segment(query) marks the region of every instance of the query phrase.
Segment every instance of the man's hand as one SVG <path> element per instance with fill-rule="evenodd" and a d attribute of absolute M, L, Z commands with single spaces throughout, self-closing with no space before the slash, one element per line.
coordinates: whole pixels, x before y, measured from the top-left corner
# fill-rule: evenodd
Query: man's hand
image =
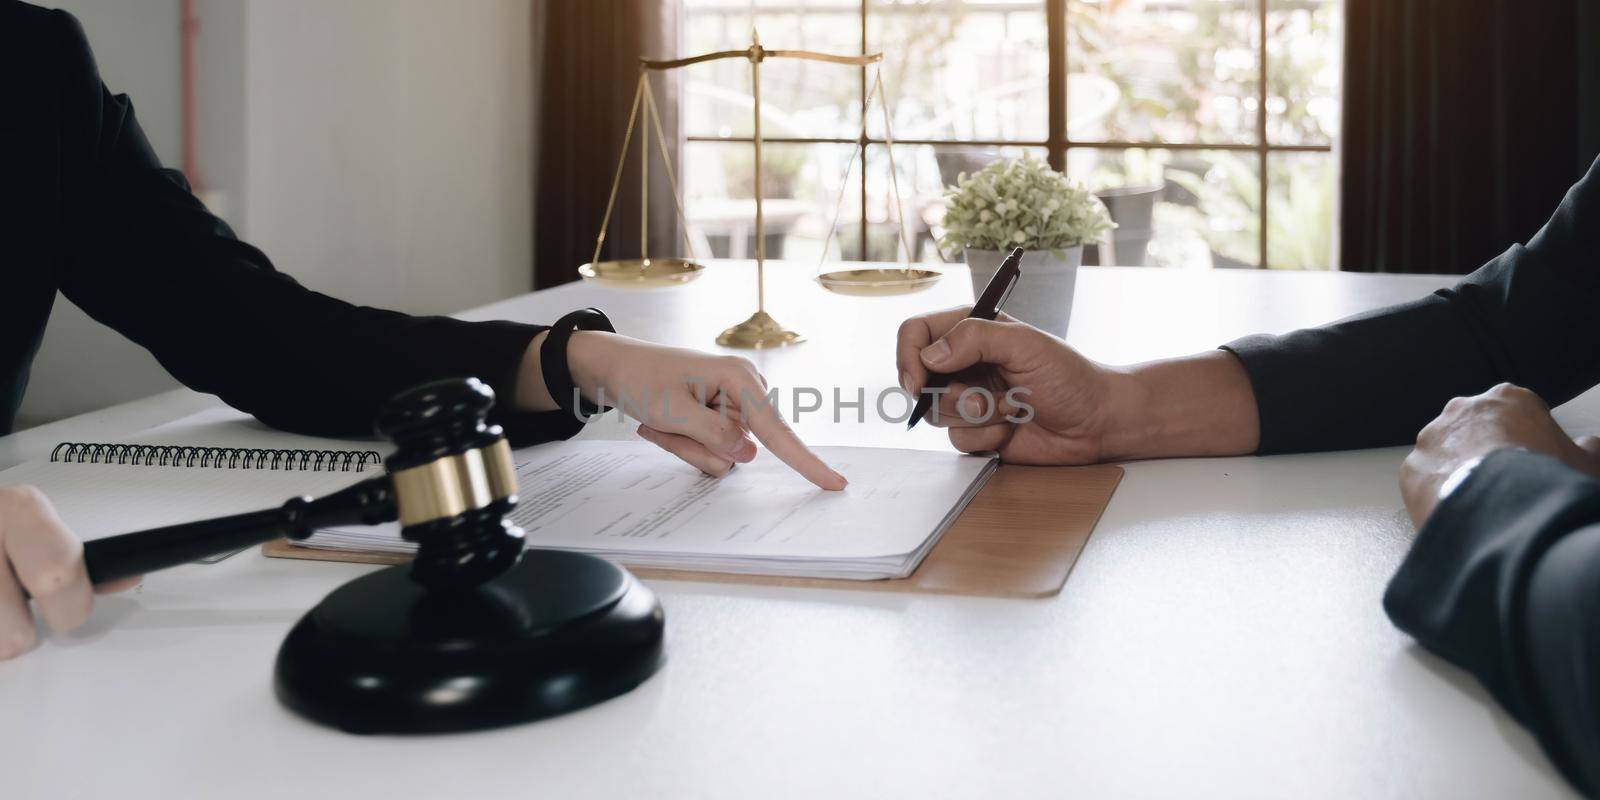
<path fill-rule="evenodd" d="M 954 375 L 951 384 L 928 415 L 931 423 L 950 428 L 950 439 L 957 448 L 969 452 L 995 450 L 1007 461 L 1028 464 L 1081 464 L 1107 460 L 1177 456 L 1232 455 L 1254 452 L 1259 439 L 1259 424 L 1253 391 L 1242 365 L 1232 354 L 1218 351 L 1124 367 L 1102 365 L 1085 358 L 1061 340 L 1004 315 L 996 322 L 966 319 L 970 306 L 911 317 L 899 329 L 896 359 L 902 388 L 916 395 L 924 389 L 930 371 Z M 980 393 L 968 393 L 963 410 L 961 396 L 971 388 L 983 388 L 996 402 L 991 406 Z"/>
<path fill-rule="evenodd" d="M 1532 391 L 1509 384 L 1501 384 L 1478 396 L 1453 398 L 1437 418 L 1420 431 L 1416 446 L 1402 465 L 1399 481 L 1405 505 L 1414 523 L 1420 528 L 1439 502 L 1441 489 L 1452 475 L 1470 463 L 1499 449 L 1518 448 L 1550 455 L 1579 470 L 1600 477 L 1600 439 L 1585 436 L 1574 442 L 1556 423 L 1544 401 Z"/>
<path fill-rule="evenodd" d="M 45 622 L 57 632 L 76 628 L 86 621 L 93 605 L 93 594 L 120 591 L 138 585 L 137 577 L 91 587 L 85 567 L 82 544 L 65 526 L 45 496 L 31 487 L 0 487 L 0 661 L 15 657 L 31 649 L 36 639 L 35 626 L 24 591 L 32 598 Z"/>
<path fill-rule="evenodd" d="M 1080 464 L 1097 462 L 1106 456 L 1105 438 L 1110 422 L 1114 382 L 1112 371 L 1079 355 L 1061 340 L 1004 315 L 995 322 L 966 318 L 969 308 L 963 307 L 912 317 L 900 325 L 896 358 L 902 388 L 916 396 L 926 387 L 930 371 L 952 375 L 947 392 L 938 396 L 927 416 L 928 423 L 948 428 L 952 445 L 965 452 L 996 451 L 1008 462 L 1030 464 Z"/>

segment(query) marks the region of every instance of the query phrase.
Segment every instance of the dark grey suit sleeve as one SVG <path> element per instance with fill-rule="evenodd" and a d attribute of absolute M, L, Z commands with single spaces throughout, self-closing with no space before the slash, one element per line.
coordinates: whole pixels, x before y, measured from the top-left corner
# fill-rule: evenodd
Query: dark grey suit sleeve
<path fill-rule="evenodd" d="M 1383 605 L 1395 624 L 1433 652 L 1473 673 L 1506 709 L 1533 733 L 1551 759 L 1574 785 L 1592 796 L 1600 791 L 1600 483 L 1546 455 L 1506 449 L 1490 455 L 1431 515 L 1386 592 Z"/>
<path fill-rule="evenodd" d="M 1413 302 L 1353 317 L 1333 324 L 1279 336 L 1251 336 L 1224 346 L 1241 359 L 1253 385 L 1261 420 L 1260 454 L 1409 444 L 1451 397 L 1481 393 L 1500 381 L 1532 389 L 1553 406 L 1565 402 L 1600 381 L 1600 336 L 1592 335 L 1594 317 L 1600 307 L 1600 164 L 1599 160 L 1570 191 L 1545 227 L 1526 246 L 1516 245 L 1454 286 Z"/>

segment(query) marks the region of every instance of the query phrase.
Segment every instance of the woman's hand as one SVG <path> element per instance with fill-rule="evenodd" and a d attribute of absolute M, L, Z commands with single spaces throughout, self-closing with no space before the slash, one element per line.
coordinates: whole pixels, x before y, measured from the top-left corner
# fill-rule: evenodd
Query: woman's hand
<path fill-rule="evenodd" d="M 617 408 L 642 423 L 638 430 L 641 436 L 708 474 L 722 477 L 736 464 L 751 461 L 757 453 L 755 440 L 818 487 L 830 490 L 842 490 L 848 482 L 814 455 L 790 428 L 767 389 L 764 378 L 747 359 L 733 356 L 715 356 L 692 350 L 651 344 L 612 333 L 577 331 L 568 342 L 568 364 L 574 382 L 586 400 Z"/>
<path fill-rule="evenodd" d="M 55 631 L 71 630 L 86 622 L 93 605 L 93 594 L 120 591 L 138 585 L 137 577 L 92 588 L 84 565 L 82 545 L 63 523 L 46 497 L 33 487 L 0 487 L 0 660 L 16 657 L 32 648 L 37 636 L 27 597 L 31 597 L 45 621 Z"/>

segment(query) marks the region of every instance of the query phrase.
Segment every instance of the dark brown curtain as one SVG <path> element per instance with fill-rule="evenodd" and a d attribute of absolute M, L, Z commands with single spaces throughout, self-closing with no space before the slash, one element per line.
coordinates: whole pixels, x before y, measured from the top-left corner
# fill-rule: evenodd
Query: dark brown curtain
<path fill-rule="evenodd" d="M 576 279 L 578 266 L 591 258 L 621 149 L 638 78 L 640 57 L 662 58 L 676 55 L 679 13 L 677 0 L 543 0 L 535 4 L 534 37 L 540 72 L 536 130 L 534 285 L 539 289 Z M 647 131 L 636 128 L 601 258 L 636 258 L 640 251 L 640 193 L 639 136 Z M 676 210 L 651 130 L 650 242 L 663 253 L 680 251 Z M 651 78 L 675 172 L 681 172 L 678 117 L 678 75 L 656 73 Z"/>
<path fill-rule="evenodd" d="M 1356 271 L 1466 273 L 1537 232 L 1565 193 L 1600 151 L 1600 98 L 1596 78 L 1600 15 L 1587 0 L 1346 0 L 1347 16 L 1340 256 L 1343 268 Z"/>

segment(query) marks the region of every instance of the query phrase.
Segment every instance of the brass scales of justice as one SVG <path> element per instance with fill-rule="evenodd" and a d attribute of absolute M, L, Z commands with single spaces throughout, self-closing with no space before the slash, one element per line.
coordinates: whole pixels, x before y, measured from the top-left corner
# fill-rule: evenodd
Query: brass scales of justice
<path fill-rule="evenodd" d="M 693 260 L 684 203 L 673 169 L 649 77 L 650 71 L 665 71 L 709 61 L 740 58 L 750 61 L 753 108 L 754 187 L 754 233 L 757 276 L 757 309 L 748 319 L 723 331 L 716 340 L 719 345 L 744 349 L 762 349 L 786 346 L 804 341 L 803 335 L 780 324 L 765 309 L 765 280 L 766 243 L 762 193 L 762 123 L 760 66 L 766 59 L 789 58 L 863 67 L 883 61 L 883 53 L 848 56 L 797 50 L 769 50 L 762 46 L 755 31 L 746 50 L 721 51 L 673 60 L 640 59 L 640 75 L 608 202 L 591 261 L 578 269 L 586 280 L 627 289 L 682 285 L 700 276 L 706 268 Z M 863 104 L 861 129 L 843 177 L 816 277 L 819 286 L 838 294 L 858 296 L 885 296 L 905 294 L 928 288 L 940 279 L 940 272 L 910 267 L 911 252 L 898 185 L 888 109 L 880 70 Z M 900 217 L 899 234 L 905 258 L 901 268 L 865 268 L 822 272 L 822 267 L 835 232 L 850 170 L 866 145 L 868 113 L 874 94 L 880 97 L 893 196 Z M 639 259 L 599 261 L 624 168 L 636 127 L 644 127 L 639 148 L 641 164 L 641 251 Z M 650 257 L 648 246 L 649 134 L 653 129 L 678 213 L 684 251 L 689 257 Z"/>

